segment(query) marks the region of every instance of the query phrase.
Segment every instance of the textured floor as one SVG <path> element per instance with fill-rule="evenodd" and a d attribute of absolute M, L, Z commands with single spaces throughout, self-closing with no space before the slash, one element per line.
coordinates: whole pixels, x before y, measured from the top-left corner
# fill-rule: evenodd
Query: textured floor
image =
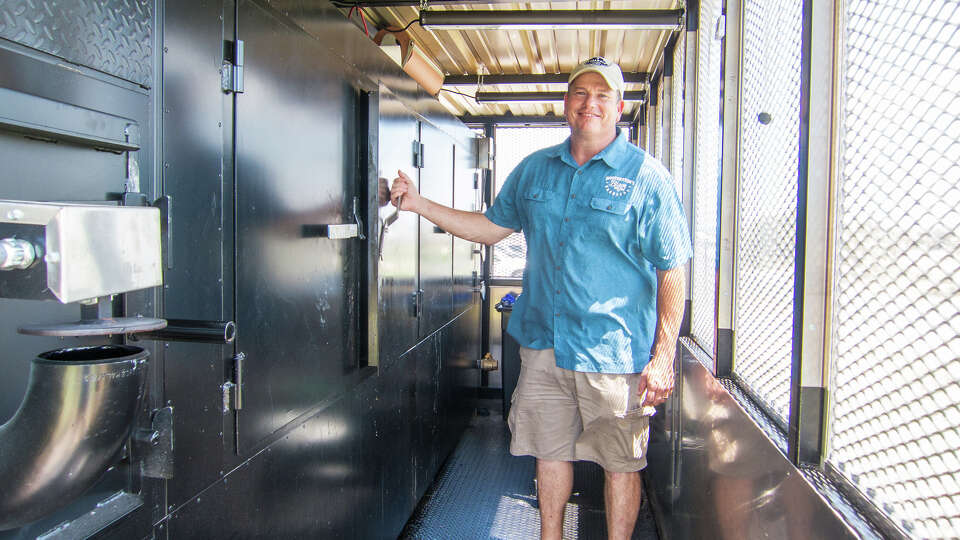
<path fill-rule="evenodd" d="M 472 540 L 476 539 L 523 540 L 539 538 L 539 518 L 536 506 L 534 460 L 528 457 L 514 457 L 509 454 L 509 432 L 500 414 L 492 409 L 490 415 L 475 417 L 460 443 L 440 473 L 401 535 L 401 539 L 432 540 Z M 574 493 L 565 511 L 564 540 L 598 540 L 607 538 L 603 507 L 603 471 L 595 464 L 583 462 L 575 466 Z M 653 517 L 645 499 L 633 537 L 637 540 L 659 540 Z"/>

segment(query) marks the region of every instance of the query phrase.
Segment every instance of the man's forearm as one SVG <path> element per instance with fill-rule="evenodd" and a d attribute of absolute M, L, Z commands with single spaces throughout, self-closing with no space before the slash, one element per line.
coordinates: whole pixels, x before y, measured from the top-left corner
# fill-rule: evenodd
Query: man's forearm
<path fill-rule="evenodd" d="M 421 197 L 415 211 L 445 231 L 465 240 L 491 245 L 502 239 L 513 231 L 496 225 L 480 213 L 454 209 Z"/>
<path fill-rule="evenodd" d="M 667 271 L 658 271 L 657 310 L 657 325 L 656 336 L 653 351 L 653 361 L 660 362 L 672 362 L 675 352 L 676 343 L 684 309 L 684 266 L 680 266 Z"/>

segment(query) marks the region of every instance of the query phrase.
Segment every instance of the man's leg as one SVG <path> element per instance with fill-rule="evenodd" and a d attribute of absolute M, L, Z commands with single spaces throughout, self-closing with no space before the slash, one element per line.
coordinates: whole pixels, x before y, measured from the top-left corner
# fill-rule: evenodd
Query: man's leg
<path fill-rule="evenodd" d="M 633 532 L 641 503 L 642 483 L 639 472 L 618 473 L 605 471 L 605 485 L 604 489 L 606 518 L 609 540 L 629 540 Z"/>
<path fill-rule="evenodd" d="M 537 459 L 536 470 L 539 508 L 541 520 L 541 540 L 562 540 L 562 533 L 564 509 L 572 493 L 573 477 L 573 463 L 568 461 L 558 461 Z"/>

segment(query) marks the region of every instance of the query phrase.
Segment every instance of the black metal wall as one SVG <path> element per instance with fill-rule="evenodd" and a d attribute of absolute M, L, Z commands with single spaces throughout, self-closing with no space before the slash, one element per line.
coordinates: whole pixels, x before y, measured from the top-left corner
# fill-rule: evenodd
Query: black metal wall
<path fill-rule="evenodd" d="M 436 200 L 469 209 L 476 199 L 472 134 L 413 83 L 353 25 L 324 2 L 110 0 L 89 11 L 13 1 L 0 28 L 0 87 L 129 119 L 141 129 L 141 149 L 137 152 L 146 198 L 171 197 L 170 231 L 163 290 L 135 292 L 115 299 L 116 310 L 168 318 L 238 322 L 237 340 L 231 345 L 139 341 L 152 351 L 148 397 L 138 427 L 148 427 L 151 410 L 172 406 L 175 443 L 172 468 L 141 474 L 145 452 L 137 447 L 87 495 L 58 514 L 18 530 L 0 533 L 0 538 L 31 538 L 44 533 L 112 538 L 326 537 L 391 538 L 397 535 L 471 416 L 480 376 L 480 305 L 472 277 L 479 269 L 472 246 L 405 212 L 386 232 L 381 259 L 377 252 L 378 224 L 393 211 L 377 202 L 378 177 L 393 178 L 398 168 L 419 179 L 422 191 Z M 42 141 L 0 130 L 0 199 L 109 202 L 124 188 L 127 155 L 97 151 L 84 144 Z M 18 324 L 78 319 L 77 305 L 0 299 L 0 346 L 8 352 L 0 385 L 0 422 L 13 415 L 25 387 L 28 360 L 38 352 L 68 345 L 121 339 L 58 340 L 17 335 Z M 237 38 L 245 42 L 244 92 L 223 91 L 221 76 Z M 353 222 L 356 205 L 366 240 L 318 238 L 314 225 Z M 242 404 L 223 390 L 237 379 L 237 356 L 243 354 Z M 99 519 L 105 499 L 126 494 L 127 508 Z M 123 39 L 101 39 L 95 29 L 111 24 Z M 417 166 L 414 142 L 423 154 L 422 168 Z"/>

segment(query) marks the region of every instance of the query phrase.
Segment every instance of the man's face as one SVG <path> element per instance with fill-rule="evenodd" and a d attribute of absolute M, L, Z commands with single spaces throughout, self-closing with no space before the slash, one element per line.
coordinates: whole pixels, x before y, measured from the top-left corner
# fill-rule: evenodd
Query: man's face
<path fill-rule="evenodd" d="M 602 135 L 615 132 L 617 122 L 620 118 L 625 103 L 620 99 L 617 92 L 609 87 L 601 75 L 594 72 L 588 72 L 579 76 L 569 84 L 567 92 L 564 97 L 565 115 L 574 135 Z"/>

